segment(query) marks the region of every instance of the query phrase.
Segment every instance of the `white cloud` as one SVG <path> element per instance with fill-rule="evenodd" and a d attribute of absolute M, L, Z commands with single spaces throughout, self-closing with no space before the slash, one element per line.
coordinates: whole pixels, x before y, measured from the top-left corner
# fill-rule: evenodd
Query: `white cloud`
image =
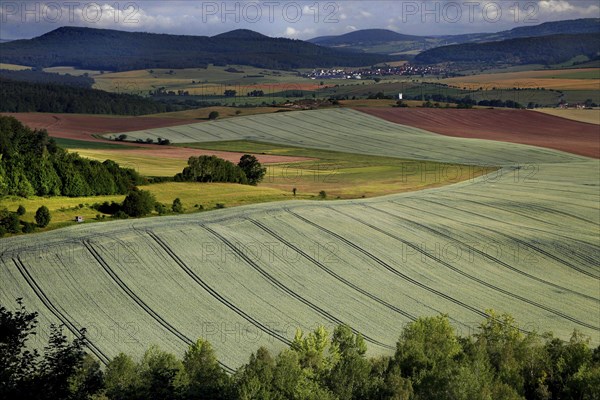
<path fill-rule="evenodd" d="M 367 11 L 362 10 L 359 12 L 362 17 L 369 18 L 373 16 L 373 14 Z"/>
<path fill-rule="evenodd" d="M 345 27 L 347 28 L 346 29 L 350 31 L 355 31 L 359 29 L 355 26 L 353 25 L 349 25 Z"/>
<path fill-rule="evenodd" d="M 292 27 L 287 27 L 284 35 L 288 37 L 295 37 L 299 35 L 300 33 L 301 32 Z"/>
<path fill-rule="evenodd" d="M 538 3 L 540 10 L 548 12 L 557 13 L 565 12 L 574 10 L 575 7 L 566 0 L 540 0 Z"/>

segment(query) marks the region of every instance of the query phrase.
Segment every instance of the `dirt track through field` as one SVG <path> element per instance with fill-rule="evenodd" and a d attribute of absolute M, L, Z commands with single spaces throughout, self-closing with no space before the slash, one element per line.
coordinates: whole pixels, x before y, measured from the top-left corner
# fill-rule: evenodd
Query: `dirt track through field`
<path fill-rule="evenodd" d="M 600 128 L 596 125 L 579 122 L 540 113 L 520 110 L 505 110 L 489 109 L 463 110 L 453 109 L 357 108 L 356 110 L 396 123 L 416 127 L 447 136 L 484 139 L 524 144 L 554 149 L 594 158 L 600 158 Z"/>

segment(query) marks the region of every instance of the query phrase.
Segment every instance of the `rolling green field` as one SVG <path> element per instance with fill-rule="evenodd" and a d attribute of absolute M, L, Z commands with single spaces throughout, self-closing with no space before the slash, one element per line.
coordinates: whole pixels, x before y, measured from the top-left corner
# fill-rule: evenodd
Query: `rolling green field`
<path fill-rule="evenodd" d="M 501 166 L 510 165 L 526 160 L 531 163 L 546 162 L 568 162 L 573 159 L 570 155 L 529 146 L 495 142 L 485 140 L 453 138 L 439 135 L 419 129 L 396 124 L 349 109 L 329 109 L 312 111 L 239 117 L 220 121 L 205 122 L 168 128 L 128 132 L 128 140 L 162 137 L 181 144 L 244 140 L 315 149 L 417 160 L 426 160 L 460 164 Z"/>
<path fill-rule="evenodd" d="M 349 110 L 322 111 L 245 117 L 173 129 L 139 132 L 137 136 L 162 135 L 176 142 L 203 142 L 215 147 L 215 141 L 249 140 L 317 149 L 438 162 L 504 166 L 492 174 L 439 188 L 375 198 L 326 202 L 297 201 L 254 205 L 197 214 L 81 225 L 46 233 L 0 240 L 0 302 L 12 305 L 15 297 L 22 297 L 30 309 L 39 310 L 42 328 L 51 322 L 63 322 L 71 329 L 89 327 L 90 349 L 102 361 L 123 351 L 139 355 L 152 343 L 180 355 L 197 336 L 210 340 L 225 365 L 234 368 L 246 361 L 250 352 L 262 345 L 275 352 L 287 346 L 296 328 L 348 324 L 364 335 L 371 354 L 392 354 L 401 327 L 418 316 L 448 313 L 459 333 L 470 333 L 490 308 L 515 315 L 527 331 L 551 331 L 566 340 L 575 328 L 589 336 L 594 347 L 600 343 L 600 325 L 597 312 L 600 302 L 600 269 L 598 265 L 598 160 L 523 145 L 446 137 L 390 123 Z"/>

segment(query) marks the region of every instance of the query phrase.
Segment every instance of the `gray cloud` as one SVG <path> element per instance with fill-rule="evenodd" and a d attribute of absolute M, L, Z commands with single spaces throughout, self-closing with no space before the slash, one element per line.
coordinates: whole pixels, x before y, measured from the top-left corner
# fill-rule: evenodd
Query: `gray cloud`
<path fill-rule="evenodd" d="M 600 17 L 600 8 L 596 0 L 520 0 L 518 10 L 514 6 L 517 1 L 467 0 L 456 1 L 446 0 L 432 0 L 410 1 L 406 0 L 330 1 L 133 1 L 4 1 L 0 1 L 0 39 L 31 38 L 65 25 L 164 33 L 199 35 L 213 35 L 234 29 L 251 29 L 267 35 L 307 39 L 315 36 L 340 34 L 359 29 L 374 28 L 385 28 L 408 34 L 423 35 L 434 35 L 497 31 L 555 20 L 591 17 Z"/>

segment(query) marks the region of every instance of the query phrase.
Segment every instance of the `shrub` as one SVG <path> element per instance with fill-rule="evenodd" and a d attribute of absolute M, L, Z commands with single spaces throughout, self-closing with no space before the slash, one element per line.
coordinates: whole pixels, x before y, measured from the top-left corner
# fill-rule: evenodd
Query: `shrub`
<path fill-rule="evenodd" d="M 156 201 L 155 197 L 148 191 L 143 190 L 135 189 L 127 195 L 121 207 L 123 212 L 132 217 L 140 217 L 145 216 L 149 214 L 153 211 L 155 207 Z"/>
<path fill-rule="evenodd" d="M 217 209 L 221 209 L 225 208 L 225 204 L 221 203 L 217 203 L 216 206 Z"/>
<path fill-rule="evenodd" d="M 116 219 L 128 219 L 129 217 L 124 211 L 120 210 L 116 212 L 112 217 Z"/>
<path fill-rule="evenodd" d="M 163 215 L 167 213 L 168 211 L 168 210 L 165 204 L 158 202 L 155 204 L 155 208 L 156 212 L 160 215 Z"/>
<path fill-rule="evenodd" d="M 319 192 L 319 198 L 324 199 L 328 198 L 327 197 L 327 196 L 326 192 L 322 190 L 322 191 Z"/>
<path fill-rule="evenodd" d="M 213 112 L 210 112 L 209 116 L 209 120 L 216 120 L 219 116 L 219 112 L 215 111 L 211 111 Z"/>
<path fill-rule="evenodd" d="M 25 222 L 23 223 L 22 232 L 25 233 L 32 233 L 35 229 L 35 224 L 29 222 Z"/>
<path fill-rule="evenodd" d="M 184 208 L 180 198 L 176 198 L 173 202 L 172 207 L 172 211 L 176 213 L 182 213 L 184 212 Z"/>
<path fill-rule="evenodd" d="M 19 206 L 16 212 L 18 214 L 16 215 L 23 216 L 26 212 L 26 210 L 24 206 L 23 205 L 19 205 Z"/>
<path fill-rule="evenodd" d="M 5 227 L 0 225 L 0 238 L 4 236 L 7 232 L 6 228 Z"/>
<path fill-rule="evenodd" d="M 36 212 L 35 216 L 35 220 L 38 226 L 43 228 L 47 226 L 51 220 L 51 215 L 49 209 L 45 206 L 41 206 Z"/>

